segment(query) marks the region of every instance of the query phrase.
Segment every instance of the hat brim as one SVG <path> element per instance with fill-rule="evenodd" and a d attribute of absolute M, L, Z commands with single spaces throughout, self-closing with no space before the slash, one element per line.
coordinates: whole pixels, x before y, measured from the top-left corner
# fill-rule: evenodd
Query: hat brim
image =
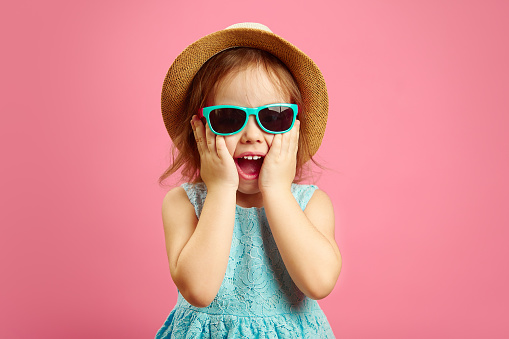
<path fill-rule="evenodd" d="M 326 86 L 322 73 L 313 61 L 295 46 L 289 42 L 275 34 L 264 30 L 248 28 L 230 28 L 207 35 L 188 46 L 175 60 L 168 71 L 163 85 L 161 106 L 163 118 L 168 132 L 172 140 L 178 133 L 178 129 L 176 117 L 183 112 L 184 100 L 195 75 L 206 61 L 218 53 L 227 49 L 237 47 L 249 47 L 267 51 L 282 61 L 289 69 L 296 81 L 303 99 L 305 115 L 298 117 L 305 120 L 305 128 L 302 132 L 301 137 L 307 138 L 310 154 L 314 155 L 318 149 L 323 138 L 328 115 L 328 98 Z"/>

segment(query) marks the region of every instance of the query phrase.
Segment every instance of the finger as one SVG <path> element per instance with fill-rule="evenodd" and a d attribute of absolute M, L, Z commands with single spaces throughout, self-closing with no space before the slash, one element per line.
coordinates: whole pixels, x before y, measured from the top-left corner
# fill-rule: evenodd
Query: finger
<path fill-rule="evenodd" d="M 204 139 L 202 135 L 202 130 L 201 132 L 202 124 L 201 122 L 198 118 L 197 120 L 195 115 L 193 115 L 191 122 L 192 127 L 194 136 L 197 146 L 198 150 L 200 154 L 203 154 L 204 148 L 204 144 L 203 146 Z"/>
<path fill-rule="evenodd" d="M 226 159 L 231 156 L 226 146 L 225 138 L 222 136 L 216 135 L 216 146 L 218 157 L 223 160 Z"/>
<path fill-rule="evenodd" d="M 291 145 L 292 147 L 293 135 L 293 129 L 283 134 L 282 135 L 282 151 L 281 149 L 282 154 L 287 155 L 290 151 Z"/>
<path fill-rule="evenodd" d="M 289 154 L 293 156 L 295 153 L 298 147 L 298 138 L 300 123 L 297 119 L 291 129 L 291 130 L 283 134 L 283 144 L 282 146 L 284 154 Z"/>
<path fill-rule="evenodd" d="M 272 142 L 272 144 L 269 151 L 269 154 L 271 154 L 274 156 L 279 157 L 281 153 L 282 138 L 282 134 L 276 134 L 273 139 Z"/>
<path fill-rule="evenodd" d="M 299 144 L 300 130 L 300 121 L 298 120 L 297 119 L 291 131 L 292 133 L 292 150 L 291 148 L 292 153 L 297 154 Z"/>
<path fill-rule="evenodd" d="M 210 129 L 207 123 L 205 126 L 206 142 L 206 144 L 208 151 L 214 154 L 217 154 L 216 147 L 216 136 Z"/>

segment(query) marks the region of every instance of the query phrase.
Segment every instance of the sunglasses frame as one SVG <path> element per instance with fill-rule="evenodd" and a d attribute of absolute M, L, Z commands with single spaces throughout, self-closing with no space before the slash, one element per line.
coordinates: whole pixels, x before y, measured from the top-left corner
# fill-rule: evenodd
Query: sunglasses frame
<path fill-rule="evenodd" d="M 212 132 L 217 135 L 223 136 L 227 136 L 236 134 L 240 132 L 244 129 L 247 124 L 250 115 L 254 115 L 256 119 L 258 125 L 264 132 L 272 134 L 282 134 L 287 132 L 291 130 L 295 123 L 298 113 L 298 104 L 280 103 L 276 103 L 252 108 L 230 105 L 222 105 L 210 106 L 204 107 L 199 110 L 199 118 L 205 118 Z M 209 116 L 210 112 L 216 109 L 220 109 L 222 108 L 233 108 L 238 109 L 246 113 L 246 118 L 244 123 L 241 128 L 237 131 L 230 133 L 220 133 L 214 130 L 209 121 Z M 259 119 L 258 114 L 262 109 L 273 107 L 277 107 L 279 106 L 286 107 L 292 109 L 293 113 L 293 120 L 291 126 L 287 130 L 281 131 L 271 131 L 265 128 L 261 123 Z"/>

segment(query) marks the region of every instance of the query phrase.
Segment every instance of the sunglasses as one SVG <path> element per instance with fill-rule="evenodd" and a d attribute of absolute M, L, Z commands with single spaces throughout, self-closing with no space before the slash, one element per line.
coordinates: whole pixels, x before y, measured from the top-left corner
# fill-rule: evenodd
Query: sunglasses
<path fill-rule="evenodd" d="M 298 113 L 298 108 L 297 104 L 279 103 L 252 108 L 243 107 L 228 105 L 221 105 L 205 107 L 199 110 L 199 118 L 205 117 L 212 132 L 218 135 L 227 136 L 235 134 L 243 130 L 247 123 L 250 115 L 254 115 L 258 124 L 262 130 L 268 133 L 275 134 L 285 133 L 292 129 Z"/>

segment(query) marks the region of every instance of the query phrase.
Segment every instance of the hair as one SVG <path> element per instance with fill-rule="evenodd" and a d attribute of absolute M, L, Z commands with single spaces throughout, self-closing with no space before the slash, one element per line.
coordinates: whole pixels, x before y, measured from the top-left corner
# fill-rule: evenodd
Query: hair
<path fill-rule="evenodd" d="M 207 101 L 211 100 L 215 90 L 228 76 L 254 66 L 262 67 L 274 83 L 281 93 L 290 97 L 291 103 L 299 105 L 299 117 L 302 118 L 306 113 L 303 109 L 303 99 L 297 84 L 291 73 L 283 62 L 268 52 L 254 48 L 236 47 L 220 52 L 208 60 L 200 69 L 195 76 L 185 98 L 182 114 L 177 117 L 176 122 L 181 126 L 180 133 L 174 137 L 171 152 L 171 164 L 165 172 L 160 176 L 159 181 L 161 185 L 165 179 L 180 170 L 181 179 L 194 183 L 202 181 L 199 173 L 200 165 L 200 158 L 190 121 L 192 117 L 200 108 L 204 107 Z M 302 132 L 305 128 L 305 119 L 299 119 L 301 136 L 299 140 L 297 155 L 296 177 L 294 182 L 302 180 L 304 164 L 310 159 L 314 162 L 307 139 L 302 137 Z"/>

